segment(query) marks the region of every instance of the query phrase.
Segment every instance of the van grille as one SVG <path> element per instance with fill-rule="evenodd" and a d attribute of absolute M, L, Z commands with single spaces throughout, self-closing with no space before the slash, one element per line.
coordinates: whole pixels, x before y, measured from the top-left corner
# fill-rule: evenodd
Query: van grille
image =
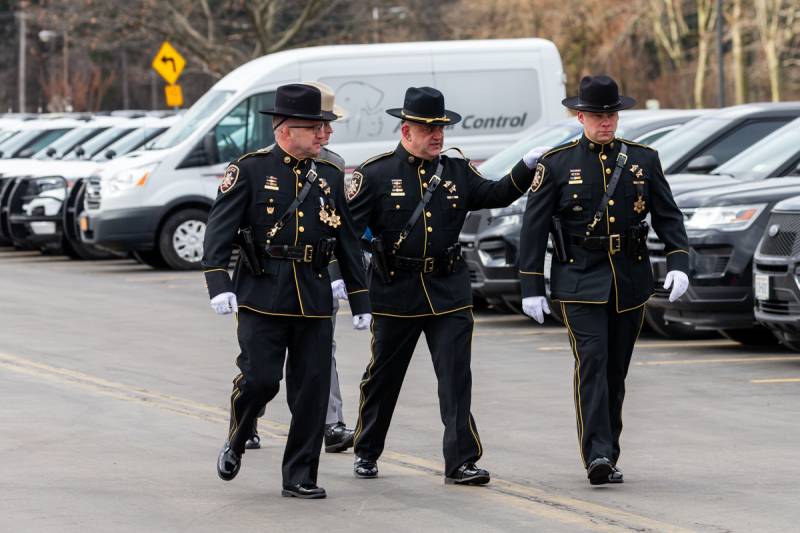
<path fill-rule="evenodd" d="M 85 202 L 85 208 L 95 210 L 99 209 L 101 204 L 101 181 L 99 177 L 91 177 L 87 180 L 84 204 Z"/>
<path fill-rule="evenodd" d="M 770 218 L 767 225 L 767 232 L 763 240 L 759 251 L 761 255 L 787 257 L 800 253 L 800 213 L 773 213 Z M 770 237 L 770 232 L 774 230 L 777 226 L 777 233 Z"/>

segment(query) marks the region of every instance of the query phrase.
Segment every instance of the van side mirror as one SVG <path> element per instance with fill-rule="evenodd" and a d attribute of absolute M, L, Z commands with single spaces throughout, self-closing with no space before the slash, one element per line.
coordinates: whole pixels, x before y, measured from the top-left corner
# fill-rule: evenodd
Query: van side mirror
<path fill-rule="evenodd" d="M 56 149 L 52 147 L 51 147 L 47 149 L 46 154 L 49 157 L 53 157 L 56 153 Z"/>
<path fill-rule="evenodd" d="M 81 147 L 83 146 L 80 146 L 76 148 L 75 153 L 77 157 L 81 158 L 84 156 L 85 152 L 85 150 Z"/>
<path fill-rule="evenodd" d="M 707 154 L 695 158 L 689 162 L 686 169 L 688 172 L 701 173 L 709 172 L 719 166 L 719 163 L 713 155 Z"/>
<path fill-rule="evenodd" d="M 110 149 L 111 150 L 107 150 L 104 154 L 104 157 L 107 159 L 112 159 L 116 156 L 116 152 L 115 151 Z"/>
<path fill-rule="evenodd" d="M 220 160 L 219 150 L 216 137 L 214 130 L 209 131 L 203 138 L 202 144 L 208 164 L 217 164 Z"/>

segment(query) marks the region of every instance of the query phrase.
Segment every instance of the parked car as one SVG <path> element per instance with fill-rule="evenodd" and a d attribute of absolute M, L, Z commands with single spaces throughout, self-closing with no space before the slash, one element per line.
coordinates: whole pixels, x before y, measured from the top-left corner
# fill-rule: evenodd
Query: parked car
<path fill-rule="evenodd" d="M 753 312 L 753 258 L 756 247 L 764 232 L 771 208 L 781 200 L 800 194 L 800 176 L 774 178 L 688 192 L 677 196 L 676 201 L 684 213 L 689 244 L 690 286 L 685 295 L 675 302 L 668 302 L 669 291 L 661 288 L 661 282 L 666 276 L 666 266 L 662 245 L 656 238 L 647 239 L 657 287 L 655 293 L 648 303 L 648 308 L 662 309 L 666 321 L 686 324 L 696 329 L 717 331 L 729 338 L 745 344 L 761 344 L 774 342 L 773 336 L 764 328 L 758 325 Z"/>
<path fill-rule="evenodd" d="M 17 158 L 29 159 L 36 153 L 49 145 L 68 132 L 77 127 L 84 125 L 85 121 L 68 118 L 60 118 L 58 119 L 43 119 L 24 122 L 20 124 L 18 133 L 0 144 L 0 159 L 4 160 L 0 165 L 0 173 L 4 173 L 6 160 Z"/>
<path fill-rule="evenodd" d="M 781 201 L 773 207 L 766 228 L 755 255 L 753 284 L 755 301 L 755 319 L 770 330 L 782 344 L 795 351 L 800 351 L 800 196 Z"/>

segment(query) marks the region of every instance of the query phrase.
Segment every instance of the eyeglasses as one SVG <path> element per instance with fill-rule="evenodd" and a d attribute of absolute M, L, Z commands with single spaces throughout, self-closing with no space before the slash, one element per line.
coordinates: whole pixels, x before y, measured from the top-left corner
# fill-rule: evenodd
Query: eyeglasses
<path fill-rule="evenodd" d="M 315 134 L 323 132 L 327 124 L 324 122 L 320 122 L 310 125 L 289 125 L 288 128 L 293 129 L 306 129 L 313 130 Z"/>

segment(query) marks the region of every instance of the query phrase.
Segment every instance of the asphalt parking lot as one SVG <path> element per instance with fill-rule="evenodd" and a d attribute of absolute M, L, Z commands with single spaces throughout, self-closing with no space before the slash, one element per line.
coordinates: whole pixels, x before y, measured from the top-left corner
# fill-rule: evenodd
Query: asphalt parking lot
<path fill-rule="evenodd" d="M 590 487 L 579 461 L 572 394 L 572 357 L 564 330 L 554 325 L 539 326 L 520 316 L 477 312 L 473 349 L 473 410 L 485 451 L 480 465 L 493 473 L 492 483 L 484 488 L 444 486 L 442 477 L 441 436 L 435 378 L 426 345 L 421 342 L 409 369 L 376 480 L 357 480 L 352 477 L 352 454 L 323 454 L 318 483 L 329 491 L 326 501 L 300 501 L 280 497 L 280 460 L 289 417 L 282 393 L 269 406 L 261 428 L 263 448 L 246 453 L 240 475 L 228 484 L 216 478 L 215 459 L 227 430 L 227 404 L 237 351 L 234 319 L 212 314 L 200 272 L 157 272 L 129 260 L 80 262 L 0 248 L 0 449 L 3 455 L 0 531 L 375 531 L 747 531 L 796 531 L 800 463 L 795 459 L 800 436 L 797 420 L 800 389 L 800 355 L 777 348 L 749 349 L 727 340 L 673 341 L 642 335 L 629 374 L 621 466 L 627 480 L 624 485 Z M 352 331 L 344 318 L 337 333 L 339 371 L 348 425 L 355 424 L 358 382 L 369 357 L 369 333 Z"/>

